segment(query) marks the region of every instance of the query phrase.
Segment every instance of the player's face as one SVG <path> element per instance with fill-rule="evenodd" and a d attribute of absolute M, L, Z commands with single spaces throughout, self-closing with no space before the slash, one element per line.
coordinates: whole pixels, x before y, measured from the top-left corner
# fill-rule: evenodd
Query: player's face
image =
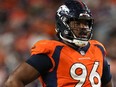
<path fill-rule="evenodd" d="M 72 31 L 77 38 L 83 38 L 84 39 L 89 37 L 87 36 L 90 36 L 91 29 L 90 29 L 87 21 L 85 20 L 78 20 L 80 21 L 73 20 L 75 21 L 71 21 L 69 24 L 70 27 Z"/>

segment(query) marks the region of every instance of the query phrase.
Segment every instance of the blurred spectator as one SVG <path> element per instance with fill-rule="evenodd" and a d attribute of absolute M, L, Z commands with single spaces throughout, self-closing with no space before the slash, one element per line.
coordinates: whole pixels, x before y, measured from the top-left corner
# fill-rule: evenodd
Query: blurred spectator
<path fill-rule="evenodd" d="M 4 49 L 3 51 L 1 47 L 0 52 L 0 87 L 2 87 L 5 80 L 7 76 L 7 73 L 5 63 L 5 59 L 6 55 Z"/>
<path fill-rule="evenodd" d="M 111 72 L 113 76 L 114 85 L 115 85 L 114 87 L 116 87 L 116 69 L 115 70 L 116 60 L 116 27 L 115 27 L 110 31 L 108 39 L 105 39 L 108 41 L 106 41 L 107 55 L 111 68 Z"/>
<path fill-rule="evenodd" d="M 55 29 L 54 21 L 54 17 L 55 11 L 60 2 L 64 0 L 59 1 L 49 0 L 0 0 L 0 87 L 2 87 L 3 84 L 9 73 L 16 68 L 19 64 L 25 60 L 27 60 L 24 58 L 28 58 L 30 54 L 29 50 L 36 41 L 43 39 L 53 39 L 55 38 L 54 33 L 54 27 Z M 38 81 L 35 81 L 30 84 L 25 87 L 39 87 L 41 86 Z"/>

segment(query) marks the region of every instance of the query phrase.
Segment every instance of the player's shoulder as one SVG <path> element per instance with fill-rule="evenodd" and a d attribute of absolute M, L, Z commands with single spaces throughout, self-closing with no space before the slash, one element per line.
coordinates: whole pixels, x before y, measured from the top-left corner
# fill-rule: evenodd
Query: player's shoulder
<path fill-rule="evenodd" d="M 103 44 L 100 42 L 96 40 L 91 40 L 89 41 L 90 45 L 91 45 L 98 48 L 102 51 L 106 52 L 106 50 Z"/>
<path fill-rule="evenodd" d="M 102 43 L 96 40 L 91 40 L 89 41 L 91 45 L 99 45 L 103 47 L 104 47 Z"/>
<path fill-rule="evenodd" d="M 60 42 L 55 40 L 41 40 L 39 41 L 38 41 L 32 46 L 31 51 L 32 54 L 43 53 L 48 53 L 54 50 L 56 46 L 63 46 L 63 43 Z"/>
<path fill-rule="evenodd" d="M 62 45 L 64 44 L 59 41 L 53 40 L 41 40 L 37 41 L 34 45 L 39 46 L 50 46 L 48 47 L 53 46 L 51 47 L 58 45 Z"/>

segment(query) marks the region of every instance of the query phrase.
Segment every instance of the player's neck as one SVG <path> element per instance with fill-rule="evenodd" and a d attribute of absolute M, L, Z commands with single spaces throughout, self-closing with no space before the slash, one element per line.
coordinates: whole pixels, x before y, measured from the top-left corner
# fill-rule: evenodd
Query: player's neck
<path fill-rule="evenodd" d="M 79 50 L 82 50 L 86 53 L 89 47 L 90 47 L 90 43 L 89 43 L 85 46 L 84 47 L 80 47 L 74 44 L 66 42 L 67 41 L 60 41 L 72 48 L 79 52 L 81 51 Z"/>
<path fill-rule="evenodd" d="M 81 47 L 75 45 L 75 44 L 64 41 L 62 41 L 62 42 L 72 48 L 77 50 L 81 48 Z"/>

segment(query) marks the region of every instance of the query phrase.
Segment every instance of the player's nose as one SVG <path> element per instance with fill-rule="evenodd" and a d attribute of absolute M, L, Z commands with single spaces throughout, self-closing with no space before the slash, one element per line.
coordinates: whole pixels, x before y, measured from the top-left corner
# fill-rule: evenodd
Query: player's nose
<path fill-rule="evenodd" d="M 89 28 L 88 24 L 82 23 L 80 23 L 80 27 L 83 28 Z"/>

